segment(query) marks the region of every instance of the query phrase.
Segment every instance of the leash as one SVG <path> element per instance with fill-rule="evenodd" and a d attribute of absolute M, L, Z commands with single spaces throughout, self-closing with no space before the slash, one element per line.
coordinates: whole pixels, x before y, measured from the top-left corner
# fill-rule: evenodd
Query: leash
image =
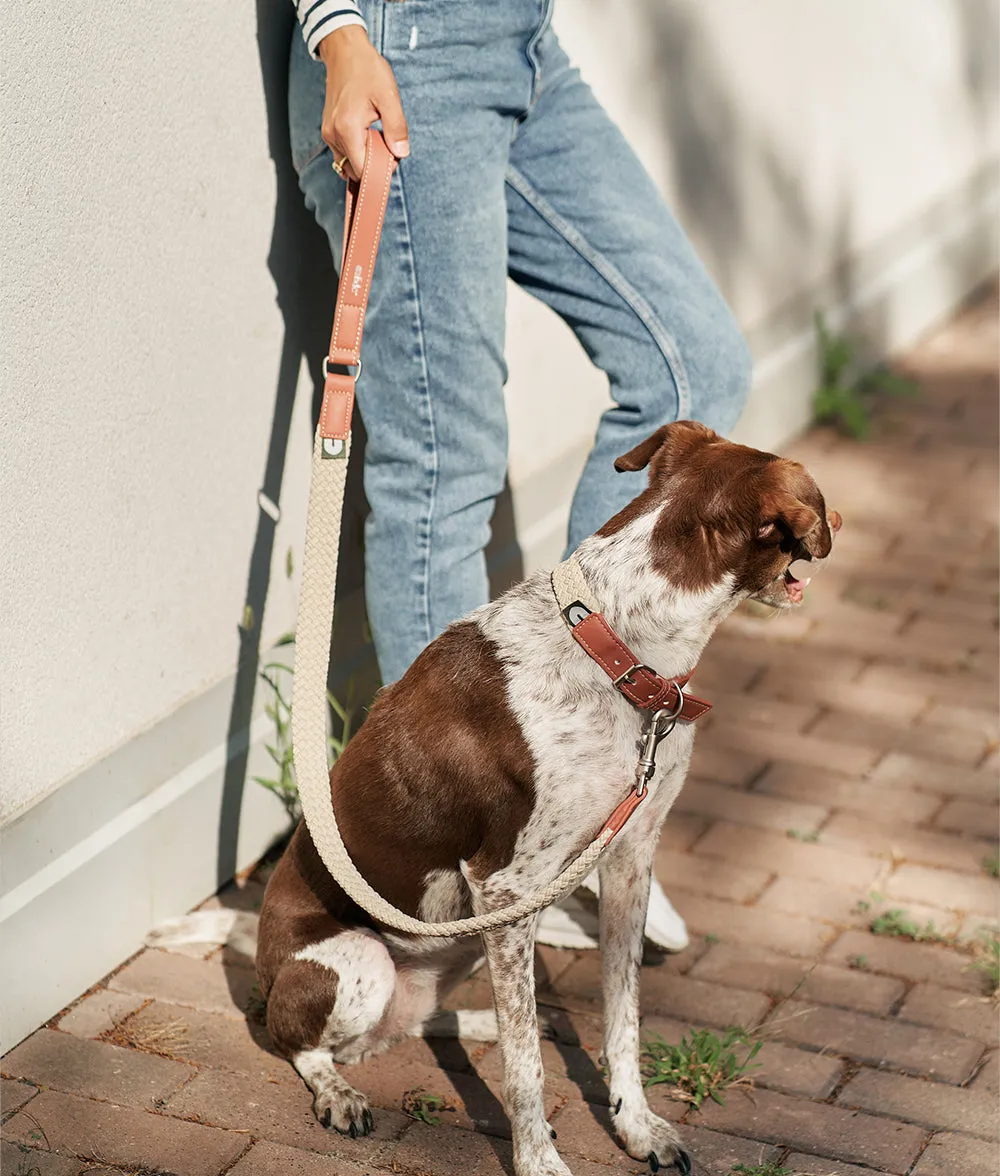
<path fill-rule="evenodd" d="M 403 913 L 377 893 L 356 868 L 344 844 L 335 817 L 326 755 L 327 713 L 326 695 L 342 514 L 351 442 L 351 422 L 357 378 L 361 375 L 361 341 L 376 256 L 396 161 L 379 133 L 369 129 L 365 164 L 360 180 L 348 183 L 343 254 L 329 355 L 324 362 L 324 398 L 314 442 L 297 627 L 292 716 L 294 762 L 303 816 L 313 843 L 330 874 L 352 900 L 378 922 L 395 930 L 422 936 L 449 937 L 476 934 L 524 919 L 557 901 L 580 884 L 644 798 L 654 767 L 656 746 L 679 718 L 698 718 L 683 710 L 696 702 L 703 712 L 709 705 L 684 694 L 686 679 L 664 679 L 639 663 L 611 629 L 590 597 L 580 567 L 571 559 L 553 574 L 553 587 L 560 608 L 578 643 L 612 676 L 614 686 L 639 707 L 650 712 L 633 788 L 582 852 L 547 887 L 499 910 L 448 922 L 430 923 Z M 560 590 L 568 595 L 565 606 L 560 598 Z M 616 673 L 621 660 L 625 672 Z"/>

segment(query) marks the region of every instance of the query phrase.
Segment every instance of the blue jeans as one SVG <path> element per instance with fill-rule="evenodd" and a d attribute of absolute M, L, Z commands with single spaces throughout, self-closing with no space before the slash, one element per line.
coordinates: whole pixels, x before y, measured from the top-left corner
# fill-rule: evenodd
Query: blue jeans
<path fill-rule="evenodd" d="M 364 475 L 371 511 L 365 533 L 367 605 L 383 681 L 395 681 L 428 642 L 453 621 L 489 599 L 484 555 L 495 498 L 503 487 L 507 462 L 504 381 L 505 284 L 508 275 L 566 320 L 592 361 L 607 374 L 614 406 L 604 413 L 572 503 L 567 548 L 571 550 L 643 489 L 645 474 L 616 474 L 612 462 L 665 422 L 694 417 L 725 433 L 738 419 L 749 385 L 749 354 L 733 317 L 640 162 L 565 55 L 549 25 L 551 0 L 361 0 L 371 39 L 396 72 L 412 149 L 393 181 L 366 326 L 358 403 L 368 435 Z M 326 72 L 294 37 L 289 96 L 292 150 L 307 203 L 326 232 L 339 265 L 345 193 L 320 134 Z"/>

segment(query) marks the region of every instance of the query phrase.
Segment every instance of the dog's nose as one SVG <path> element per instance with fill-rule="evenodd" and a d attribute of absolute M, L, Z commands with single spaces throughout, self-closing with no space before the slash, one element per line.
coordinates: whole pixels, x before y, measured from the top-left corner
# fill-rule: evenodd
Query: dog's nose
<path fill-rule="evenodd" d="M 839 532 L 843 524 L 843 519 L 839 512 L 832 510 L 828 512 L 828 523 L 831 529 L 834 533 Z"/>

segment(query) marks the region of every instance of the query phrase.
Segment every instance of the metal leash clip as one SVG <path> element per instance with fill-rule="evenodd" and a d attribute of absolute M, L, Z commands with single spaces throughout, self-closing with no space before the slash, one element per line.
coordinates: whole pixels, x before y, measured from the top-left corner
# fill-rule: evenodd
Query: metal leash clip
<path fill-rule="evenodd" d="M 675 705 L 672 709 L 660 708 L 652 714 L 643 737 L 641 753 L 636 767 L 635 790 L 639 797 L 644 796 L 649 782 L 655 771 L 655 757 L 658 744 L 663 738 L 671 733 L 683 708 L 685 697 L 683 688 L 680 683 L 674 682 L 678 697 Z"/>

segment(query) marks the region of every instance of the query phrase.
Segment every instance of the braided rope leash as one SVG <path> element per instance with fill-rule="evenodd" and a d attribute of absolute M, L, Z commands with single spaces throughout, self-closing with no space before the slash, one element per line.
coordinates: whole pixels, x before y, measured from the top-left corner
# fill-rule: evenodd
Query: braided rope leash
<path fill-rule="evenodd" d="M 563 897 L 587 876 L 622 824 L 622 803 L 590 844 L 548 886 L 502 909 L 464 919 L 432 924 L 405 914 L 379 895 L 359 872 L 343 843 L 334 813 L 326 751 L 326 693 L 341 523 L 351 442 L 350 426 L 365 314 L 390 185 L 396 162 L 378 132 L 369 131 L 365 166 L 360 182 L 349 184 L 344 249 L 320 421 L 314 443 L 296 641 L 292 723 L 295 768 L 304 819 L 321 860 L 348 896 L 380 923 L 395 930 L 424 936 L 447 937 L 475 934 L 524 919 Z"/>

